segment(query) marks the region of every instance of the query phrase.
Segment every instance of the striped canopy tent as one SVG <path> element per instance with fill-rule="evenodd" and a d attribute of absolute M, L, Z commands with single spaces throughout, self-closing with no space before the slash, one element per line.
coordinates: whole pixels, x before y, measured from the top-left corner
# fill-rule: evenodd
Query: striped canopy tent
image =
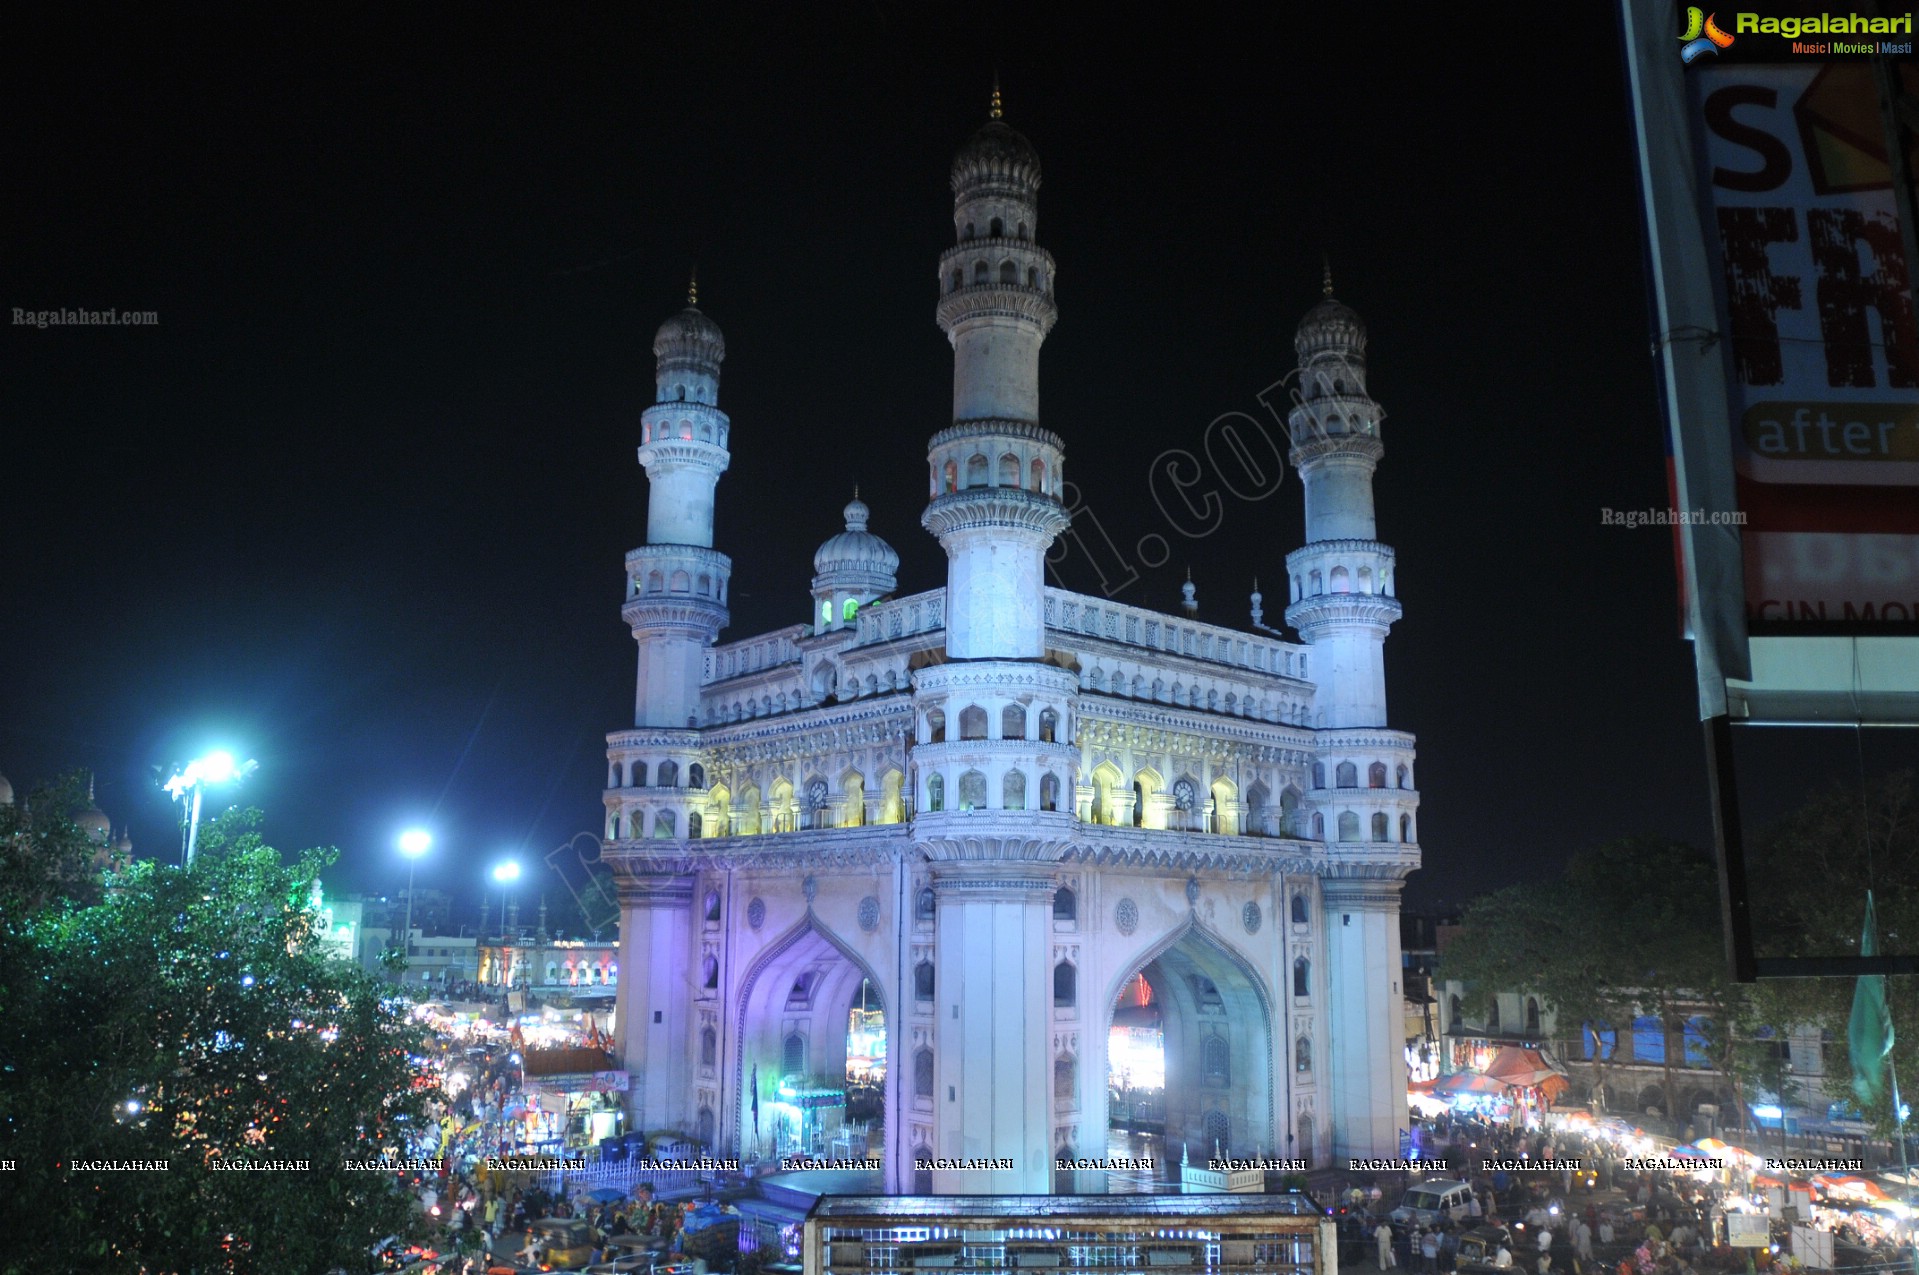
<path fill-rule="evenodd" d="M 1511 1087 L 1538 1089 L 1549 1103 L 1568 1087 L 1568 1079 L 1561 1070 L 1549 1062 L 1535 1049 L 1513 1046 L 1503 1047 L 1487 1067 L 1485 1074 Z"/>
<path fill-rule="evenodd" d="M 1820 1173 L 1812 1176 L 1812 1183 L 1827 1195 L 1849 1199 L 1870 1202 L 1884 1201 L 1892 1197 L 1879 1184 L 1864 1176 L 1854 1174 Z"/>
<path fill-rule="evenodd" d="M 1736 1146 L 1715 1138 L 1700 1138 L 1694 1145 L 1711 1157 L 1737 1162 L 1749 1169 L 1758 1168 L 1762 1162 L 1762 1157 Z"/>
<path fill-rule="evenodd" d="M 1440 1079 L 1433 1087 L 1432 1092 L 1438 1095 L 1485 1095 L 1496 1096 L 1505 1094 L 1509 1087 L 1507 1083 L 1476 1072 L 1456 1072 Z"/>
<path fill-rule="evenodd" d="M 1669 1158 L 1681 1160 L 1705 1160 L 1713 1158 L 1708 1152 L 1700 1147 L 1689 1144 L 1681 1144 L 1676 1146 L 1667 1154 Z"/>

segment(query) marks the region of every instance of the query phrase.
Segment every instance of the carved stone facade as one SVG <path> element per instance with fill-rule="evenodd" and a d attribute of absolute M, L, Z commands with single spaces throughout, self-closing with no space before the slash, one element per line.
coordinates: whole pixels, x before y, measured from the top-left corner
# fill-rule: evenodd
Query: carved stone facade
<path fill-rule="evenodd" d="M 715 646 L 731 564 L 712 548 L 711 493 L 729 455 L 730 422 L 717 408 L 720 330 L 692 306 L 661 329 L 660 404 L 645 415 L 648 479 L 673 502 L 629 559 L 627 618 L 642 649 L 636 726 L 609 735 L 605 856 L 621 884 L 619 1027 L 635 1127 L 708 1136 L 716 1153 L 769 1152 L 764 1105 L 780 1079 L 845 1075 L 848 1011 L 865 991 L 885 1014 L 884 1184 L 887 1189 L 1006 1193 L 1052 1191 L 1054 1156 L 1101 1156 L 1108 1139 L 1108 1042 L 1121 990 L 1143 974 L 1162 1015 L 1169 1140 L 1288 1157 L 1395 1155 L 1406 1117 L 1397 916 L 1400 884 L 1418 865 L 1413 737 L 1386 727 L 1381 646 L 1398 609 L 1393 552 L 1373 539 L 1371 487 L 1380 411 L 1364 394 L 1364 327 L 1329 295 L 1299 327 L 1303 404 L 1293 417 L 1293 460 L 1307 488 L 1307 546 L 1288 557 L 1294 641 L 1070 593 L 1044 584 L 1044 552 L 1069 520 L 1060 498 L 1065 442 L 1038 424 L 1038 350 L 1056 319 L 1053 258 L 1035 245 L 1039 159 L 996 111 L 953 164 L 955 246 L 941 258 L 937 320 L 955 347 L 954 423 L 931 439 L 925 524 L 949 555 L 946 587 L 898 597 L 895 552 L 866 529 L 867 507 L 856 498 L 816 560 L 812 623 Z M 978 1172 L 915 1166 L 929 1157 L 1006 1161 Z"/>

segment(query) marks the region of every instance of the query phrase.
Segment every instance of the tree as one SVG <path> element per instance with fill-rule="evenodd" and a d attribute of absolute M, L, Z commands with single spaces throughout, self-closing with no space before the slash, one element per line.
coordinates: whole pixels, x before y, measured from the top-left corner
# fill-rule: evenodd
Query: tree
<path fill-rule="evenodd" d="M 58 900 L 94 902 L 100 898 L 101 882 L 93 864 L 101 848 L 79 825 L 76 818 L 90 805 L 85 778 L 75 773 L 41 787 L 19 802 L 0 806 L 0 917 L 21 917 Z"/>
<path fill-rule="evenodd" d="M 323 944 L 310 900 L 331 852 L 309 851 L 289 866 L 258 838 L 258 812 L 238 812 L 207 824 L 193 870 L 140 863 L 112 878 L 96 903 L 49 895 L 34 909 L 0 915 L 0 1155 L 21 1166 L 9 1179 L 9 1236 L 0 1271 L 313 1271 L 360 1268 L 375 1241 L 408 1228 L 413 1208 L 392 1174 L 351 1170 L 345 1162 L 401 1152 L 431 1093 L 412 1060 L 424 1049 L 424 1033 L 383 985 Z M 73 1167 L 87 1162 L 166 1161 L 167 1172 L 90 1172 Z M 306 1168 L 280 1171 L 217 1171 L 215 1165 L 303 1161 Z"/>
<path fill-rule="evenodd" d="M 1854 786 L 1834 786 L 1766 830 L 1754 842 L 1751 879 L 1754 900 L 1763 909 L 1764 929 L 1755 937 L 1766 956 L 1857 955 L 1867 889 L 1873 890 L 1881 954 L 1913 954 L 1919 930 L 1919 800 L 1913 773 L 1904 770 Z M 1837 1046 L 1825 1059 L 1826 1099 L 1860 1106 L 1850 1087 L 1851 1068 L 1846 1044 L 1855 980 L 1842 978 L 1775 980 L 1764 985 L 1789 1008 L 1794 1021 L 1819 1026 Z M 1919 978 L 1893 975 L 1885 984 L 1896 1035 L 1891 1061 L 1896 1072 L 1908 1078 L 1919 1076 Z M 1896 1123 L 1889 1089 L 1862 1112 L 1883 1133 L 1890 1133 Z"/>
<path fill-rule="evenodd" d="M 1574 855 L 1559 880 L 1512 886 L 1474 901 L 1462 919 L 1462 930 L 1444 952 L 1444 975 L 1469 983 L 1469 1003 L 1482 1014 L 1496 991 L 1516 991 L 1536 995 L 1552 1007 L 1562 1026 L 1578 1025 L 1593 1062 L 1596 1091 L 1604 1085 L 1618 1045 L 1629 1039 L 1636 1017 L 1655 1016 L 1664 1039 L 1662 1077 L 1668 1113 L 1678 1115 L 1674 1060 L 1684 1057 L 1687 1024 L 1681 1005 L 1704 1005 L 1709 1048 L 1718 1024 L 1726 1024 L 1729 1042 L 1734 1020 L 1750 1013 L 1742 993 L 1726 983 L 1720 961 L 1716 879 L 1711 861 L 1687 845 L 1658 838 L 1636 837 L 1610 842 Z"/>

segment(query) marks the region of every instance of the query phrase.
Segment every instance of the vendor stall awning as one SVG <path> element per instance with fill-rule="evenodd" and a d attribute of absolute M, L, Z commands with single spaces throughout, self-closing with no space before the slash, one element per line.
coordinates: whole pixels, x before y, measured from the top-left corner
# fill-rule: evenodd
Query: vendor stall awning
<path fill-rule="evenodd" d="M 1466 1094 L 1489 1095 L 1503 1095 L 1509 1087 L 1506 1083 L 1476 1072 L 1456 1072 L 1440 1079 L 1433 1087 L 1432 1092 L 1437 1095 L 1457 1095 Z"/>
<path fill-rule="evenodd" d="M 1546 1060 L 1537 1049 L 1508 1046 L 1502 1048 L 1486 1068 L 1486 1075 L 1515 1087 L 1540 1089 L 1549 1099 L 1565 1089 L 1568 1083 L 1566 1075 L 1557 1067 Z"/>

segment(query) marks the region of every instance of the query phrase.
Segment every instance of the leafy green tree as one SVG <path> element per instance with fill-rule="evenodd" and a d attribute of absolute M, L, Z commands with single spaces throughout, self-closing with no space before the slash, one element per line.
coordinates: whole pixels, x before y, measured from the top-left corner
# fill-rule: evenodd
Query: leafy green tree
<path fill-rule="evenodd" d="M 83 902 L 84 891 L 43 895 L 37 907 L 0 912 L 0 1157 L 11 1159 L 8 1240 L 0 1255 L 4 1272 L 275 1271 L 360 1270 L 373 1243 L 412 1224 L 413 1207 L 391 1175 L 347 1169 L 345 1161 L 398 1152 L 431 1095 L 412 1059 L 424 1049 L 424 1034 L 386 987 L 324 944 L 310 900 L 331 852 L 311 851 L 290 865 L 259 839 L 257 812 L 242 812 L 202 827 L 202 852 L 192 870 L 141 862 L 110 878 L 97 902 Z M 94 1172 L 74 1167 L 90 1161 L 165 1161 L 167 1172 Z M 280 1171 L 216 1171 L 216 1163 L 304 1162 L 305 1167 Z M 43 852 L 58 857 L 64 844 L 56 835 Z"/>
<path fill-rule="evenodd" d="M 101 882 L 92 865 L 99 847 L 88 839 L 76 818 L 90 806 L 84 776 L 75 773 L 39 788 L 22 800 L 0 807 L 0 917 L 22 917 L 58 900 L 93 903 L 100 898 Z"/>

